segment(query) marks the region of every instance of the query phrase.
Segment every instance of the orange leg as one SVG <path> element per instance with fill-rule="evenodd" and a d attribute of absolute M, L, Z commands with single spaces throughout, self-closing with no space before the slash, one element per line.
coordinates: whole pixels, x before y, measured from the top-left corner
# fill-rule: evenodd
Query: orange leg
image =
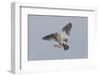
<path fill-rule="evenodd" d="M 54 45 L 54 47 L 63 48 L 63 46 L 61 45 Z"/>

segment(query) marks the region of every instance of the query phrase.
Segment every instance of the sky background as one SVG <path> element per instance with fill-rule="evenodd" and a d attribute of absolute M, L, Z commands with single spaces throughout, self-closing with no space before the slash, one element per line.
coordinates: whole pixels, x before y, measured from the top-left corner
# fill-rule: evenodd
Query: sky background
<path fill-rule="evenodd" d="M 28 36 L 29 34 L 28 41 L 28 59 L 29 61 L 34 60 L 47 60 L 64 59 L 74 59 L 87 58 L 88 56 L 88 18 L 86 17 L 82 17 L 66 16 L 46 16 L 40 15 L 42 16 L 36 15 L 29 15 L 28 18 Z M 52 41 L 47 41 L 42 39 L 42 37 L 43 37 L 52 33 L 59 32 L 61 32 L 63 27 L 67 24 L 70 23 L 68 22 L 72 23 L 72 28 L 69 40 L 70 49 L 66 51 L 65 51 L 61 48 L 57 48 L 52 45 L 58 44 L 56 42 Z"/>

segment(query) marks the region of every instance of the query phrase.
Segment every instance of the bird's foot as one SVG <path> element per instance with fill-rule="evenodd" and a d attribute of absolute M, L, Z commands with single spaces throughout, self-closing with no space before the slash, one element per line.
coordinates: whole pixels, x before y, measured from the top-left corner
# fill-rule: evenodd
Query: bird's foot
<path fill-rule="evenodd" d="M 61 45 L 54 45 L 54 47 L 63 48 L 63 46 Z"/>

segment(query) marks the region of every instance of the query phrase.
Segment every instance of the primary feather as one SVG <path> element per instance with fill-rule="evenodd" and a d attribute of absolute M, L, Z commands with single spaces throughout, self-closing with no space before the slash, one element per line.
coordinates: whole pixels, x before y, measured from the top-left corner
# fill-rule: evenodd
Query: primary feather
<path fill-rule="evenodd" d="M 63 31 L 68 35 L 70 35 L 70 32 L 72 27 L 72 23 L 68 23 L 65 27 L 63 27 L 62 31 Z"/>

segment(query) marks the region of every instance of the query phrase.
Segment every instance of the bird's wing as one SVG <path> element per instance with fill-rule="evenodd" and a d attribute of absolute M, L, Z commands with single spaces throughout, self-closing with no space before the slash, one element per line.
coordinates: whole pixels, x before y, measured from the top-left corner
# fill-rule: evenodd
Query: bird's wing
<path fill-rule="evenodd" d="M 70 32 L 72 27 L 72 23 L 68 23 L 65 27 L 63 27 L 62 31 L 66 33 L 68 35 L 70 35 Z"/>
<path fill-rule="evenodd" d="M 41 39 L 48 40 L 54 40 L 55 39 L 55 35 L 54 34 L 50 34 L 50 35 L 45 36 Z"/>

